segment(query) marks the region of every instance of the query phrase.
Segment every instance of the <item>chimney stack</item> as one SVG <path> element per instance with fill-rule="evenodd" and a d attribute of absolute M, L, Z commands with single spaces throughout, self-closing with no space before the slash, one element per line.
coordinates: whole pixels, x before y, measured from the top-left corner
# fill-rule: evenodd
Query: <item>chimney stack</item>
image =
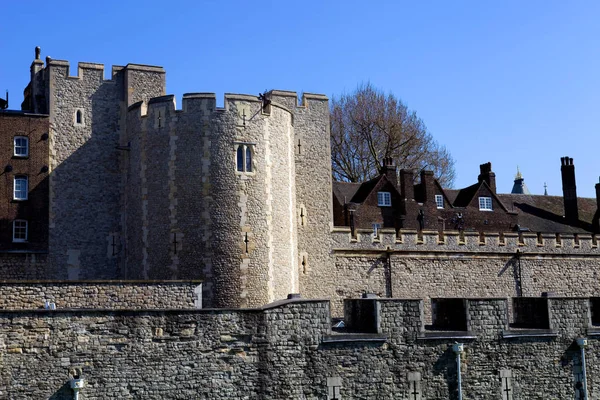
<path fill-rule="evenodd" d="M 414 200 L 414 175 L 415 171 L 411 169 L 401 169 L 400 173 L 401 195 L 407 200 Z"/>
<path fill-rule="evenodd" d="M 395 187 L 398 185 L 397 178 L 396 166 L 395 165 L 392 157 L 386 157 L 383 161 L 383 166 L 380 171 L 381 176 L 382 175 L 386 175 L 387 179 L 391 182 L 392 182 Z"/>
<path fill-rule="evenodd" d="M 492 192 L 496 194 L 496 185 L 495 174 L 492 170 L 491 162 L 480 165 L 480 174 L 478 177 L 478 182 L 486 181 Z"/>
<path fill-rule="evenodd" d="M 561 169 L 564 205 L 565 217 L 570 220 L 578 220 L 578 210 L 575 175 L 575 170 L 573 162 L 573 158 L 565 157 L 561 157 Z"/>
<path fill-rule="evenodd" d="M 435 190 L 434 184 L 434 180 L 435 180 L 433 171 L 423 170 L 420 177 L 421 179 L 421 184 L 423 188 L 423 202 L 434 202 Z"/>

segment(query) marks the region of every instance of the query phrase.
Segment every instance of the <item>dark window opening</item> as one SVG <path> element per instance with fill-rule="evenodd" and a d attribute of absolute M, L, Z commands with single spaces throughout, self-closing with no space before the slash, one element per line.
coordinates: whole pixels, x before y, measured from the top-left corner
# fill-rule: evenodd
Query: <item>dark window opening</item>
<path fill-rule="evenodd" d="M 237 171 L 242 172 L 244 171 L 244 159 L 243 146 L 239 145 L 237 149 Z"/>
<path fill-rule="evenodd" d="M 548 302 L 547 298 L 535 298 L 519 297 L 512 299 L 513 307 L 513 321 L 510 325 L 511 328 L 536 329 L 549 329 L 549 323 Z"/>
<path fill-rule="evenodd" d="M 429 329 L 434 330 L 459 331 L 467 331 L 466 300 L 459 298 L 439 298 L 431 300 L 432 306 L 432 324 L 426 327 Z"/>

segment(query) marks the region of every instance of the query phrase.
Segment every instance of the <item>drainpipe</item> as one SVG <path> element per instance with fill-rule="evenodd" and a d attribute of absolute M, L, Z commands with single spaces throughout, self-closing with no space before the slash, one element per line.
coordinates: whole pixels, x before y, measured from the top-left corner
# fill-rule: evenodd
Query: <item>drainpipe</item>
<path fill-rule="evenodd" d="M 84 379 L 78 378 L 72 378 L 70 382 L 70 386 L 73 391 L 74 395 L 73 399 L 75 400 L 79 400 L 79 391 L 84 387 L 85 383 Z"/>
<path fill-rule="evenodd" d="M 452 350 L 456 353 L 457 375 L 458 396 L 458 400 L 462 400 L 462 390 L 461 367 L 461 354 L 464 350 L 464 345 L 461 343 L 456 343 L 452 346 Z"/>
<path fill-rule="evenodd" d="M 583 386 L 583 400 L 588 400 L 587 379 L 586 372 L 585 349 L 587 345 L 587 338 L 577 338 L 576 342 L 580 348 L 580 354 L 582 374 Z"/>

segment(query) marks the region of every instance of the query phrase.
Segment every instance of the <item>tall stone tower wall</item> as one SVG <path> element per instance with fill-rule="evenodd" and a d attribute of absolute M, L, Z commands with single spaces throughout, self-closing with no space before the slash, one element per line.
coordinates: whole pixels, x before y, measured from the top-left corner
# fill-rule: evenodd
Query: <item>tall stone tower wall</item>
<path fill-rule="evenodd" d="M 298 105 L 298 95 L 294 92 L 274 91 L 272 96 L 273 102 L 282 104 L 294 112 L 294 126 L 295 130 L 294 147 L 296 174 L 295 189 L 297 201 L 296 216 L 298 223 L 298 265 L 300 286 L 299 290 L 305 296 L 315 298 L 330 296 L 335 284 L 336 277 L 333 273 L 333 259 L 331 255 L 331 233 L 333 226 L 331 161 L 329 111 L 328 98 L 322 95 L 306 93 L 302 95 L 302 103 Z"/>
<path fill-rule="evenodd" d="M 206 303 L 216 306 L 247 306 L 264 304 L 298 291 L 296 206 L 293 114 L 282 105 L 273 104 L 267 110 L 255 96 L 226 95 L 224 109 L 216 109 L 214 94 L 190 94 L 183 97 L 183 110 L 177 110 L 172 96 L 151 99 L 148 103 L 130 106 L 127 125 L 132 152 L 127 180 L 132 183 L 127 192 L 128 272 L 152 279 L 204 279 Z M 242 171 L 237 170 L 238 147 L 243 154 Z M 139 272 L 131 270 L 140 264 Z"/>
<path fill-rule="evenodd" d="M 121 144 L 125 105 L 131 98 L 161 95 L 164 91 L 164 69 L 148 67 L 148 73 L 153 74 L 154 80 L 139 77 L 145 68 L 138 66 L 113 68 L 113 80 L 104 80 L 104 66 L 99 64 L 79 63 L 77 76 L 69 76 L 69 62 L 48 59 L 44 74 L 50 123 L 50 184 L 49 247 L 51 276 L 66 279 L 118 278 L 121 274 L 119 260 L 123 254 L 121 223 L 121 192 L 123 183 L 121 171 L 121 151 L 116 147 Z"/>

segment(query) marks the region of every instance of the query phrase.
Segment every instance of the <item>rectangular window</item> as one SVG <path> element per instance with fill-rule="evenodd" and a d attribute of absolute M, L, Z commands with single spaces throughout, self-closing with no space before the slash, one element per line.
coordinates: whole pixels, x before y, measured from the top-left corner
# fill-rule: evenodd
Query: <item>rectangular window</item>
<path fill-rule="evenodd" d="M 17 136 L 15 137 L 14 138 L 14 156 L 17 157 L 27 157 L 28 155 L 29 140 L 27 137 L 23 136 Z"/>
<path fill-rule="evenodd" d="M 378 192 L 377 196 L 378 200 L 378 206 L 382 206 L 389 207 L 391 206 L 391 196 L 390 192 Z"/>
<path fill-rule="evenodd" d="M 492 205 L 492 198 L 490 197 L 479 197 L 479 209 L 483 211 L 491 211 L 493 210 Z"/>
<path fill-rule="evenodd" d="M 25 176 L 15 176 L 14 181 L 14 191 L 13 196 L 14 200 L 27 200 L 28 196 L 28 178 Z"/>
<path fill-rule="evenodd" d="M 26 242 L 27 240 L 28 228 L 28 224 L 26 220 L 14 220 L 13 223 L 13 242 Z"/>
<path fill-rule="evenodd" d="M 444 207 L 444 202 L 443 195 L 435 195 L 435 199 L 436 205 L 438 209 L 443 209 Z"/>
<path fill-rule="evenodd" d="M 379 231 L 381 228 L 381 224 L 377 223 L 373 223 L 372 225 L 373 229 L 372 236 L 375 238 L 377 238 L 379 233 Z"/>
<path fill-rule="evenodd" d="M 238 172 L 244 172 L 249 173 L 253 172 L 253 145 L 249 144 L 236 144 L 236 168 Z"/>

